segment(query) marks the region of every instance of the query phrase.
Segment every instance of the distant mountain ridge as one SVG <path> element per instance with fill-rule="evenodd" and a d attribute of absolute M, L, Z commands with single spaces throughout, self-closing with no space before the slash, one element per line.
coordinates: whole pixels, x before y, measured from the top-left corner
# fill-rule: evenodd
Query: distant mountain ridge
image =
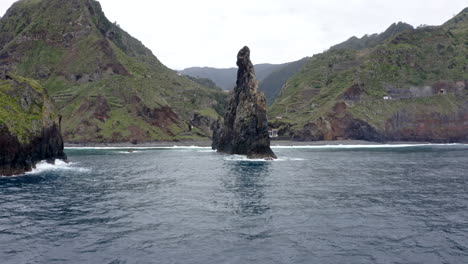
<path fill-rule="evenodd" d="M 282 67 L 271 73 L 261 81 L 260 81 L 258 89 L 265 94 L 266 100 L 268 106 L 274 103 L 284 85 L 286 84 L 287 80 L 295 74 L 303 67 L 304 67 L 307 62 L 310 58 L 306 57 L 302 59 L 297 61 L 282 64 Z"/>
<path fill-rule="evenodd" d="M 271 105 L 277 98 L 282 88 L 286 83 L 288 79 L 298 72 L 306 63 L 309 58 L 307 57 L 297 61 L 280 64 L 262 64 L 254 65 L 259 83 L 259 90 L 264 92 L 268 105 Z M 400 33 L 405 31 L 414 29 L 411 25 L 401 22 L 393 24 L 382 33 L 378 34 L 366 35 L 361 38 L 352 37 L 346 41 L 331 47 L 330 50 L 348 49 L 359 50 L 374 47 L 387 41 L 391 38 Z M 237 68 L 220 68 L 222 69 L 207 67 L 190 67 L 179 72 L 183 74 L 194 77 L 211 79 L 218 86 L 226 90 L 231 90 L 235 85 L 235 81 Z"/>
<path fill-rule="evenodd" d="M 370 48 L 374 47 L 387 41 L 391 38 L 402 32 L 415 29 L 412 26 L 403 22 L 397 22 L 399 23 L 394 23 L 382 33 L 378 34 L 366 35 L 361 38 L 358 38 L 354 36 L 346 41 L 331 47 L 330 50 L 348 49 L 359 50 Z"/>
<path fill-rule="evenodd" d="M 212 80 L 217 86 L 229 91 L 234 88 L 237 76 L 237 68 L 224 68 L 202 67 L 191 67 L 180 71 L 181 74 L 190 76 L 198 78 L 206 78 Z M 268 64 L 258 64 L 254 65 L 255 70 L 257 78 L 259 82 L 266 78 L 270 74 L 275 71 L 283 67 L 284 64 Z"/>
<path fill-rule="evenodd" d="M 92 0 L 21 0 L 15 2 L 0 21 L 0 68 L 8 72 L 39 81 L 51 96 L 57 105 L 59 112 L 63 117 L 62 127 L 65 139 L 70 142 L 109 142 L 196 139 L 211 137 L 211 123 L 223 114 L 226 95 L 220 89 L 200 84 L 166 67 L 139 41 L 107 19 L 98 1 Z"/>
<path fill-rule="evenodd" d="M 263 92 L 264 92 L 268 105 L 271 105 L 275 100 L 286 81 L 304 66 L 308 58 L 304 58 L 297 61 L 280 64 L 260 64 L 254 65 L 254 67 L 259 84 L 258 89 Z M 209 79 L 213 81 L 217 86 L 229 91 L 233 89 L 235 85 L 235 81 L 237 72 L 237 68 L 220 68 L 222 69 L 207 67 L 192 67 L 180 71 L 180 73 L 194 78 Z"/>
<path fill-rule="evenodd" d="M 179 71 L 180 75 L 181 74 L 196 78 L 204 78 L 212 80 L 217 86 L 225 90 L 232 90 L 235 85 L 236 68 L 223 68 L 201 67 L 192 67 Z"/>
<path fill-rule="evenodd" d="M 302 69 L 310 58 L 306 57 L 298 61 L 285 64 L 283 67 L 267 76 L 259 85 L 259 89 L 265 93 L 268 106 L 272 105 L 279 95 L 282 89 L 290 78 Z M 377 46 L 377 45 L 382 44 L 398 34 L 405 31 L 414 29 L 411 25 L 401 22 L 393 24 L 382 33 L 378 34 L 366 35 L 361 38 L 352 37 L 346 41 L 331 47 L 330 50 L 349 49 L 356 50 L 360 50 Z"/>

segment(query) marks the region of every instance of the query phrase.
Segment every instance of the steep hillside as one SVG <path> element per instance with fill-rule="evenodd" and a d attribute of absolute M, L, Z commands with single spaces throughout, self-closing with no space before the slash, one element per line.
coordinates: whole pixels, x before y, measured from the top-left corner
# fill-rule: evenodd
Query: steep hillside
<path fill-rule="evenodd" d="M 414 29 L 411 25 L 401 22 L 393 24 L 386 30 L 382 33 L 378 34 L 366 35 L 361 38 L 358 38 L 354 36 L 346 41 L 331 47 L 330 50 L 348 49 L 359 50 L 368 48 L 372 48 L 376 46 L 384 43 L 395 36 L 405 31 L 410 31 Z"/>
<path fill-rule="evenodd" d="M 205 138 L 211 135 L 210 123 L 221 115 L 226 94 L 217 88 L 203 86 L 167 68 L 140 42 L 131 36 L 117 25 L 109 22 L 97 1 L 91 0 L 20 0 L 11 7 L 0 22 L 0 67 L 15 74 L 38 80 L 54 99 L 63 118 L 62 127 L 65 139 L 72 142 L 108 142 L 191 139 Z"/>
<path fill-rule="evenodd" d="M 289 78 L 290 78 L 295 74 L 306 64 L 309 59 L 308 57 L 302 59 L 297 61 L 284 64 L 281 68 L 271 73 L 259 83 L 259 90 L 265 94 L 266 100 L 268 106 L 272 104 L 276 99 L 280 93 L 281 89 L 285 84 Z"/>
<path fill-rule="evenodd" d="M 44 89 L 35 81 L 22 77 L 0 72 L 0 175 L 7 176 L 24 173 L 34 168 L 36 163 L 42 160 L 53 162 L 57 159 L 67 159 L 63 151 L 63 142 L 60 132 L 60 118 L 53 104 Z"/>
<path fill-rule="evenodd" d="M 282 64 L 281 68 L 271 73 L 259 83 L 259 90 L 264 92 L 266 97 L 267 103 L 269 106 L 274 103 L 284 85 L 286 84 L 287 80 L 297 73 L 307 62 L 309 58 L 304 58 L 298 61 Z M 344 42 L 331 47 L 330 50 L 351 49 L 356 50 L 360 50 L 377 46 L 386 42 L 390 39 L 402 32 L 410 30 L 414 30 L 412 26 L 405 23 L 400 22 L 393 24 L 386 30 L 382 33 L 378 34 L 366 35 L 361 38 L 353 37 Z"/>
<path fill-rule="evenodd" d="M 383 44 L 368 49 L 335 49 L 312 57 L 306 65 L 288 81 L 277 100 L 272 106 L 269 113 L 273 127 L 279 128 L 279 134 L 298 140 L 327 140 L 344 139 L 428 141 L 441 142 L 468 141 L 468 40 L 468 9 L 465 10 L 442 26 L 434 27 L 424 27 L 402 32 Z"/>
<path fill-rule="evenodd" d="M 192 67 L 180 71 L 180 73 L 186 75 L 198 78 L 206 78 L 211 80 L 219 87 L 225 90 L 231 91 L 235 86 L 237 75 L 237 68 L 222 68 L 200 67 Z M 272 73 L 280 69 L 286 65 L 284 64 L 255 64 L 254 67 L 259 83 Z"/>

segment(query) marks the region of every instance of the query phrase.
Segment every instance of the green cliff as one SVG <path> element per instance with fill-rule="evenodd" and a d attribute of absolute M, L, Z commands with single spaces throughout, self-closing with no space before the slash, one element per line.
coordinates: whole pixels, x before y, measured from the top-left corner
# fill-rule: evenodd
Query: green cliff
<path fill-rule="evenodd" d="M 0 75 L 0 175 L 7 175 L 20 174 L 30 170 L 34 167 L 36 163 L 42 160 L 53 162 L 57 159 L 66 159 L 63 149 L 63 142 L 60 132 L 60 117 L 57 113 L 54 105 L 44 89 L 36 81 L 3 72 Z"/>
<path fill-rule="evenodd" d="M 278 97 L 281 90 L 288 80 L 302 69 L 306 64 L 310 58 L 306 57 L 297 61 L 281 64 L 266 76 L 259 80 L 259 90 L 264 92 L 268 106 L 272 105 Z M 408 30 L 412 30 L 413 26 L 400 22 L 398 24 L 393 24 L 385 31 L 379 34 L 366 35 L 361 38 L 353 37 L 346 41 L 330 48 L 330 50 L 349 49 L 361 50 L 362 49 L 374 47 L 387 41 L 391 38 L 400 33 Z"/>
<path fill-rule="evenodd" d="M 309 58 L 307 57 L 300 60 L 283 64 L 282 63 L 280 68 L 271 73 L 259 82 L 259 86 L 258 89 L 265 94 L 266 101 L 268 106 L 272 104 L 277 98 L 281 90 L 289 78 L 290 78 L 300 70 L 306 64 Z"/>
<path fill-rule="evenodd" d="M 139 41 L 132 37 L 115 23 L 111 23 L 105 16 L 99 3 L 93 0 L 20 0 L 11 7 L 0 21 L 0 67 L 14 74 L 37 80 L 48 92 L 54 100 L 63 118 L 62 129 L 66 140 L 72 142 L 108 142 L 195 139 L 206 138 L 211 135 L 211 123 L 219 117 L 222 112 L 226 95 L 218 88 L 204 86 L 178 74 L 165 66 Z"/>
<path fill-rule="evenodd" d="M 324 53 L 313 56 L 305 66 L 287 82 L 279 97 L 269 110 L 271 126 L 279 129 L 280 135 L 298 140 L 332 140 L 341 139 L 430 141 L 447 142 L 468 140 L 468 60 L 468 9 L 466 9 L 442 26 L 424 27 L 404 31 L 373 47 L 358 49 L 332 49 Z"/>

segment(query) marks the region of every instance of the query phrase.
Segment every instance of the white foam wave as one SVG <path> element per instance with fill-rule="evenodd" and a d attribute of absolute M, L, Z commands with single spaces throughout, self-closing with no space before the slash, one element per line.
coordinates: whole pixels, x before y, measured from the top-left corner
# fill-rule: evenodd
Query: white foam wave
<path fill-rule="evenodd" d="M 214 150 L 210 148 L 211 149 L 205 149 L 197 150 L 197 152 L 209 153 L 216 152 L 216 150 Z"/>
<path fill-rule="evenodd" d="M 71 150 L 75 149 L 80 150 L 110 150 L 131 149 L 137 149 L 141 150 L 150 149 L 199 149 L 211 149 L 211 147 L 191 146 L 166 146 L 146 147 L 89 147 L 83 146 L 85 147 L 65 147 L 65 149 L 69 149 Z"/>
<path fill-rule="evenodd" d="M 260 159 L 250 159 L 246 156 L 242 155 L 230 155 L 225 157 L 224 156 L 224 160 L 229 161 L 240 161 L 259 162 L 272 162 L 291 161 L 304 161 L 305 159 L 300 158 L 284 157 L 280 157 L 277 159 L 272 160 Z"/>
<path fill-rule="evenodd" d="M 335 145 L 301 145 L 281 146 L 277 145 L 275 146 L 271 146 L 271 148 L 278 149 L 361 149 L 384 148 L 401 148 L 416 147 L 439 146 L 468 146 L 468 144 L 460 144 L 456 143 L 454 144 L 373 144 L 351 145 L 341 145 L 343 144 Z"/>
<path fill-rule="evenodd" d="M 132 154 L 142 152 L 140 151 L 119 151 L 116 153 L 125 154 Z"/>
<path fill-rule="evenodd" d="M 303 161 L 307 159 L 299 158 L 280 158 L 280 160 L 293 161 Z"/>
<path fill-rule="evenodd" d="M 451 144 L 354 144 L 350 145 L 346 144 L 320 145 L 272 145 L 271 148 L 278 149 L 354 149 L 361 148 L 365 149 L 376 148 L 401 148 L 416 147 L 439 146 L 464 146 L 468 147 L 468 144 L 455 143 Z M 74 150 L 72 149 L 81 150 L 129 150 L 133 149 L 138 150 L 165 149 L 188 150 L 199 150 L 203 152 L 212 152 L 211 147 L 201 146 L 196 146 L 162 146 L 140 147 L 136 146 L 128 147 L 90 147 L 86 146 L 74 147 L 65 147 L 65 149 Z"/>
<path fill-rule="evenodd" d="M 86 172 L 90 170 L 91 169 L 86 168 L 76 167 L 76 163 L 70 162 L 65 162 L 61 160 L 55 160 L 55 164 L 51 164 L 44 161 L 42 161 L 35 165 L 37 167 L 30 172 L 25 173 L 28 174 L 37 174 L 48 171 L 58 171 L 62 170 L 67 171 L 73 171 Z"/>

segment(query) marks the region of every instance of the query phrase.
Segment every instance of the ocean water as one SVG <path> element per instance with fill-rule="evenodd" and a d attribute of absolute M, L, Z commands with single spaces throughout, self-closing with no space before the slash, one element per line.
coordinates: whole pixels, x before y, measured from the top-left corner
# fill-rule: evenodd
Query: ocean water
<path fill-rule="evenodd" d="M 273 148 L 280 158 L 276 161 L 248 160 L 241 156 L 229 156 L 216 153 L 207 148 L 106 148 L 66 149 L 72 163 L 40 164 L 37 170 L 24 176 L 0 179 L 0 263 L 258 263 L 468 263 L 468 145 L 367 146 L 310 146 Z"/>

